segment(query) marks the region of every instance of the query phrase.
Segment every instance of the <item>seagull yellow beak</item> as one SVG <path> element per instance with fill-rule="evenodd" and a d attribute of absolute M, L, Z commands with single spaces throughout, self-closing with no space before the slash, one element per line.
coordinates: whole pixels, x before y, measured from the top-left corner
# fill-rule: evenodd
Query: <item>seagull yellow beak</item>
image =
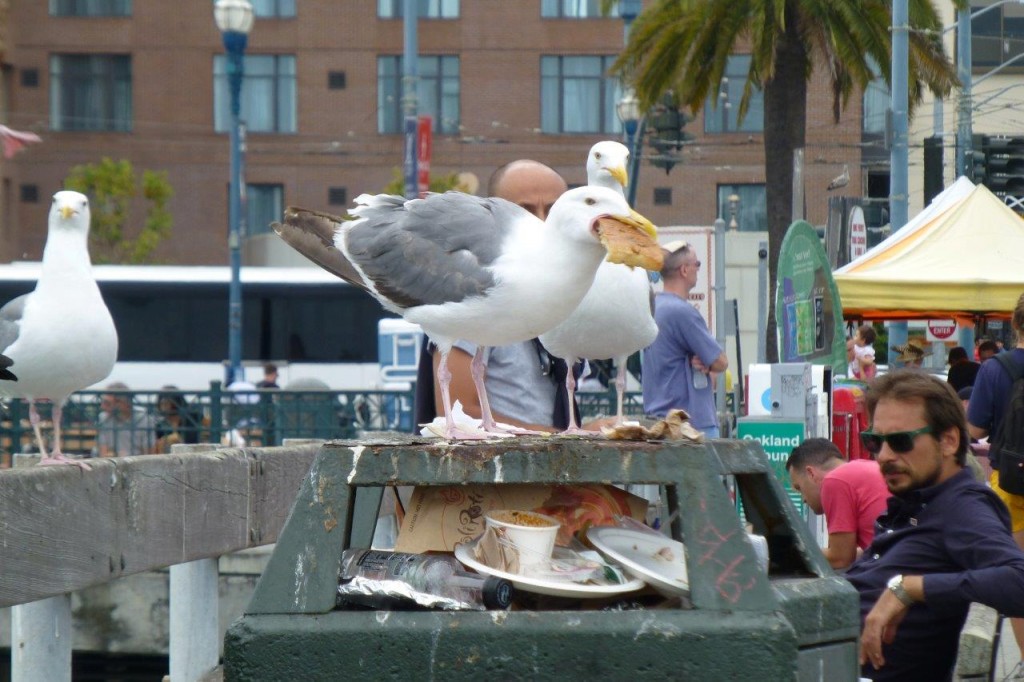
<path fill-rule="evenodd" d="M 629 182 L 628 173 L 623 165 L 612 167 L 607 169 L 611 175 L 618 183 L 624 187 L 628 186 Z"/>
<path fill-rule="evenodd" d="M 73 207 L 66 205 L 59 207 L 59 212 L 62 218 L 66 220 L 76 213 L 75 209 Z"/>
<path fill-rule="evenodd" d="M 632 209 L 628 216 L 609 216 L 598 219 L 597 232 L 600 240 L 608 252 L 607 261 L 614 263 L 621 263 L 631 267 L 638 266 L 651 271 L 660 271 L 663 261 L 663 251 L 657 241 L 657 230 L 650 221 Z"/>

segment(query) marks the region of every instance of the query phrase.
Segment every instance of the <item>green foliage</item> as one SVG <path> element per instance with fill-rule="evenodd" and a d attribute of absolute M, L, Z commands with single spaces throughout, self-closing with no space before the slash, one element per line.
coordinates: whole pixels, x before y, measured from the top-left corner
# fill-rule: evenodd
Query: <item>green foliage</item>
<path fill-rule="evenodd" d="M 78 191 L 89 196 L 91 206 L 90 253 L 94 263 L 139 264 L 152 262 L 152 254 L 161 242 L 171 234 L 173 220 L 167 206 L 173 195 L 166 173 L 144 170 L 140 181 L 130 161 L 124 159 L 117 161 L 104 157 L 99 163 L 79 165 L 72 168 L 64 183 L 67 189 Z M 142 226 L 134 229 L 130 210 L 139 199 L 146 201 L 146 214 Z"/>
<path fill-rule="evenodd" d="M 432 176 L 429 185 L 429 192 L 440 193 L 458 188 L 458 175 L 454 173 Z M 393 168 L 392 179 L 381 191 L 386 194 L 403 195 L 405 186 L 404 173 L 401 168 Z"/>
<path fill-rule="evenodd" d="M 889 352 L 888 343 L 888 329 L 883 323 L 873 323 L 876 335 L 873 347 L 877 364 L 886 364 Z"/>

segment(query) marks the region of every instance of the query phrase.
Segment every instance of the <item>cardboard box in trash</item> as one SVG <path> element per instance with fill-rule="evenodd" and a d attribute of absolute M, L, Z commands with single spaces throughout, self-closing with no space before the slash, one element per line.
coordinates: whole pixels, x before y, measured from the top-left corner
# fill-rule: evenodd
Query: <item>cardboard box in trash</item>
<path fill-rule="evenodd" d="M 485 514 L 491 510 L 504 509 L 529 510 L 554 516 L 562 522 L 557 543 L 565 545 L 573 534 L 582 527 L 614 524 L 613 515 L 628 515 L 642 521 L 646 516 L 649 501 L 612 486 L 600 484 L 570 485 L 550 485 L 508 484 L 435 487 L 421 486 L 415 488 L 396 542 L 396 551 L 416 553 L 431 551 L 453 551 L 455 546 L 472 541 L 483 533 L 485 526 Z"/>

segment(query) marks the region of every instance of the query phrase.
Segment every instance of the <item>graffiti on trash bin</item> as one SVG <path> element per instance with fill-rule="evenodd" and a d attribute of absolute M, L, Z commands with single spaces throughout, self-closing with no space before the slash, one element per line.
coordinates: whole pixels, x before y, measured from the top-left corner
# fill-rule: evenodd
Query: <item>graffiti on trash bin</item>
<path fill-rule="evenodd" d="M 757 577 L 752 573 L 745 582 L 737 569 L 747 557 L 741 552 L 734 556 L 728 556 L 727 551 L 723 551 L 730 539 L 737 534 L 738 530 L 734 529 L 724 532 L 717 528 L 707 512 L 706 499 L 701 499 L 699 503 L 701 523 L 696 532 L 696 549 L 698 556 L 698 565 L 710 564 L 719 571 L 714 584 L 720 596 L 730 604 L 736 604 L 744 592 L 754 586 Z"/>

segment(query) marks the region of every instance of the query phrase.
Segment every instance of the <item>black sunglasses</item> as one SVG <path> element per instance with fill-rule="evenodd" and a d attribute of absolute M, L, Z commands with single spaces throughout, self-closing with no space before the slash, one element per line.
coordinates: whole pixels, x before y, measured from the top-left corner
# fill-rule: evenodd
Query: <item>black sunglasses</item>
<path fill-rule="evenodd" d="M 887 443 L 894 453 L 904 454 L 913 450 L 916 436 L 932 432 L 932 427 L 926 426 L 919 429 L 908 431 L 894 432 L 886 434 L 880 434 L 867 430 L 860 433 L 861 442 L 864 448 L 872 455 L 877 455 L 881 450 L 883 443 Z"/>

